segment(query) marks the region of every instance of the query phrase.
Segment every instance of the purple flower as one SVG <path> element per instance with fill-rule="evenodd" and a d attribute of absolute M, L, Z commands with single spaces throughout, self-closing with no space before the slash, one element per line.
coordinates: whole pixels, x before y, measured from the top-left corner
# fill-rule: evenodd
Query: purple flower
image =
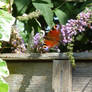
<path fill-rule="evenodd" d="M 86 12 L 88 13 L 82 12 L 78 15 L 78 19 L 74 20 L 76 19 L 72 19 L 68 20 L 69 21 L 65 24 L 67 25 L 61 25 L 61 37 L 62 35 L 61 39 L 62 37 L 61 41 L 64 45 L 65 44 L 72 41 L 72 37 L 79 33 L 80 32 L 85 31 L 86 26 L 87 27 L 92 28 L 91 24 L 89 22 L 91 18 L 92 14 L 92 12 L 90 11 Z"/>
<path fill-rule="evenodd" d="M 36 33 L 36 34 L 33 39 L 34 41 L 34 45 L 38 45 L 39 42 L 41 38 L 39 33 Z"/>
<path fill-rule="evenodd" d="M 73 36 L 74 36 L 81 32 L 85 31 L 86 27 L 88 27 L 92 29 L 92 22 L 89 21 L 92 19 L 92 11 L 91 11 L 87 9 L 87 11 L 85 12 L 81 12 L 77 17 L 77 19 L 73 19 L 67 20 L 69 21 L 65 24 L 67 25 L 56 25 L 55 27 L 58 31 L 58 28 L 61 32 L 61 41 L 59 41 L 63 44 L 65 44 L 71 42 L 73 39 L 72 40 Z M 34 36 L 33 41 L 34 39 L 34 48 L 37 48 L 38 46 L 38 48 L 42 46 L 43 46 L 42 41 L 43 36 L 44 38 L 44 34 L 42 37 L 40 33 L 38 33 Z M 44 49 L 45 51 L 49 51 L 47 50 L 50 48 L 46 47 Z"/>
<path fill-rule="evenodd" d="M 45 36 L 45 33 L 42 29 L 40 33 L 35 33 L 37 34 L 33 37 L 34 45 L 35 46 L 36 46 L 40 43 L 43 43 L 41 42 L 43 37 Z"/>

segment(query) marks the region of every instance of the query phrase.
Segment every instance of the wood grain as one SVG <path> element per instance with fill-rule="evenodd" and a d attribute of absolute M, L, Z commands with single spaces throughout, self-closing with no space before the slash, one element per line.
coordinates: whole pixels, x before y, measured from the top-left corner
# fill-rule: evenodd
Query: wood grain
<path fill-rule="evenodd" d="M 92 92 L 92 62 L 87 61 L 85 62 L 81 61 L 83 62 L 76 62 L 76 69 L 72 71 L 74 72 L 72 73 L 73 75 L 73 91 L 71 92 Z"/>
<path fill-rule="evenodd" d="M 71 65 L 69 61 L 70 60 L 54 60 L 53 63 L 53 70 L 52 83 L 52 87 L 54 92 L 72 92 L 72 76 Z"/>
<path fill-rule="evenodd" d="M 26 62 L 22 61 L 24 62 L 17 62 L 19 63 L 13 62 L 8 62 L 7 65 L 8 63 L 8 67 L 10 72 L 10 76 L 6 78 L 7 83 L 9 84 L 9 92 L 52 92 L 52 62 L 41 62 L 43 63 L 39 62 L 36 63 L 32 62 Z"/>
<path fill-rule="evenodd" d="M 7 53 L 5 54 L 0 54 L 0 58 L 4 59 L 5 60 L 56 60 L 60 59 L 63 60 L 67 60 L 68 58 L 66 53 L 41 53 L 43 54 L 39 53 L 17 53 L 19 54 L 13 53 Z M 89 52 L 83 52 L 79 53 L 74 53 L 74 56 L 76 60 L 92 60 L 92 52 L 88 53 Z"/>

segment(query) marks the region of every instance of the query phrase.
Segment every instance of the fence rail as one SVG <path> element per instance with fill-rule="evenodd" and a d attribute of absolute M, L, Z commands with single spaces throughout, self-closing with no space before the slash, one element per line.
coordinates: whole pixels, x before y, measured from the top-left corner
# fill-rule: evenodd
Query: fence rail
<path fill-rule="evenodd" d="M 43 54 L 37 53 L 17 53 L 19 54 L 13 53 L 7 53 L 5 54 L 0 54 L 0 58 L 4 59 L 5 60 L 13 60 L 11 59 L 16 60 L 67 60 L 68 58 L 67 53 L 41 53 Z M 92 60 L 92 52 L 83 52 L 79 53 L 74 53 L 74 56 L 76 60 Z"/>

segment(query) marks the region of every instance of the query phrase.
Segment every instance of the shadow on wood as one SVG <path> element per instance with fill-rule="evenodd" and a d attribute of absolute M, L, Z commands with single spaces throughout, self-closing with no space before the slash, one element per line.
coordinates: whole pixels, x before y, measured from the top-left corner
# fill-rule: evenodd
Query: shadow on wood
<path fill-rule="evenodd" d="M 17 62 L 12 62 L 8 61 L 8 66 L 10 71 L 10 75 L 7 79 L 6 77 L 6 80 L 9 84 L 10 88 L 9 92 L 52 92 L 52 83 L 51 85 L 52 81 L 52 63 L 50 62 L 32 62 L 34 61 L 28 62 L 25 61 L 21 62 L 23 61 L 19 62 L 21 61 Z"/>

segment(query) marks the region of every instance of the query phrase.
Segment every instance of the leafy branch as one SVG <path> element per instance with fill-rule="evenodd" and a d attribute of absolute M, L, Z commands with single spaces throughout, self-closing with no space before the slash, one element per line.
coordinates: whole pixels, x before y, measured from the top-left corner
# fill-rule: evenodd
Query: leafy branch
<path fill-rule="evenodd" d="M 25 14 L 22 16 L 18 16 L 17 19 L 21 21 L 26 21 L 30 19 L 39 17 L 41 15 L 40 11 L 37 10 L 37 11 L 27 14 Z"/>

